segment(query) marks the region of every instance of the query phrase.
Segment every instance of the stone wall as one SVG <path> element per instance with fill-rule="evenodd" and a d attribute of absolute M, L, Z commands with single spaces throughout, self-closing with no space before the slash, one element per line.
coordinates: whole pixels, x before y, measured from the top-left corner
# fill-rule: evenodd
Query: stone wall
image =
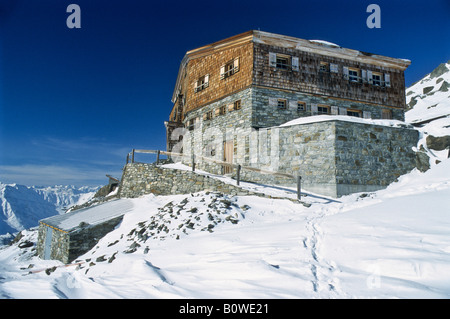
<path fill-rule="evenodd" d="M 249 163 L 250 157 L 249 149 L 245 150 L 245 136 L 249 137 L 252 130 L 251 125 L 252 103 L 252 89 L 248 88 L 240 91 L 221 100 L 210 104 L 202 108 L 188 113 L 186 117 L 186 122 L 194 118 L 195 124 L 192 130 L 187 131 L 179 145 L 174 148 L 174 153 L 182 147 L 183 152 L 187 157 L 183 160 L 186 164 L 190 163 L 190 158 L 192 153 L 198 155 L 209 157 L 220 161 L 224 161 L 224 143 L 227 142 L 233 143 L 233 163 Z M 222 167 L 207 161 L 203 162 L 197 160 L 198 168 L 218 174 L 223 174 Z M 214 116 L 210 119 L 204 119 L 203 113 L 211 111 Z M 239 101 L 239 109 L 234 109 L 234 103 Z M 220 113 L 220 109 L 225 107 L 225 113 Z"/>
<path fill-rule="evenodd" d="M 59 260 L 65 263 L 69 262 L 68 261 L 69 249 L 69 233 L 60 230 L 56 228 L 52 227 L 52 233 L 51 246 L 50 259 L 55 260 Z M 37 253 L 40 258 L 44 259 L 45 251 L 45 242 L 46 236 L 49 226 L 41 222 L 40 221 L 38 230 Z"/>
<path fill-rule="evenodd" d="M 381 119 L 383 110 L 391 112 L 393 119 L 404 121 L 404 114 L 403 109 L 389 107 L 368 103 L 315 95 L 299 92 L 280 90 L 258 87 L 252 88 L 252 110 L 251 114 L 252 126 L 257 128 L 266 127 L 277 126 L 297 118 L 316 115 L 311 106 L 314 104 L 328 107 L 330 115 L 346 115 L 349 110 L 360 112 L 360 117 L 366 116 L 371 119 Z M 281 110 L 276 103 L 277 99 L 286 99 L 287 108 Z M 304 102 L 304 109 L 298 109 L 298 102 Z"/>
<path fill-rule="evenodd" d="M 336 121 L 335 124 L 335 141 L 336 183 L 338 186 L 338 195 L 342 195 L 352 193 L 356 191 L 371 191 L 381 189 L 396 181 L 398 177 L 411 171 L 416 165 L 416 155 L 412 148 L 416 146 L 418 141 L 418 131 L 412 129 Z"/>
<path fill-rule="evenodd" d="M 241 91 L 222 100 L 189 113 L 187 119 L 200 118 L 196 125 L 186 134 L 180 143 L 186 156 L 182 161 L 189 166 L 192 153 L 224 161 L 224 142 L 233 142 L 232 163 L 302 176 L 302 181 L 311 191 L 336 197 L 357 191 L 375 190 L 384 187 L 393 181 L 400 175 L 406 173 L 415 167 L 414 154 L 411 148 L 417 144 L 417 132 L 410 129 L 367 124 L 336 120 L 283 127 L 277 126 L 291 120 L 311 115 L 311 104 L 316 103 L 331 106 L 340 113 L 349 109 L 370 112 L 370 118 L 381 118 L 381 108 L 370 104 L 340 100 L 277 90 L 252 87 Z M 241 175 L 243 180 L 265 183 L 272 183 L 295 186 L 287 180 L 243 170 Z M 198 168 L 217 174 L 224 173 L 222 166 L 197 159 L 196 164 Z M 228 105 L 236 100 L 241 100 L 241 109 L 220 114 L 214 111 L 224 105 Z M 288 100 L 288 106 L 285 110 L 269 104 L 269 99 L 283 98 Z M 298 110 L 291 101 L 302 101 L 306 103 L 305 110 Z M 213 111 L 214 115 L 211 119 L 203 120 L 202 115 L 203 111 Z M 393 114 L 399 119 L 403 119 L 403 111 Z"/>
<path fill-rule="evenodd" d="M 80 227 L 76 230 L 69 233 L 69 249 L 67 255 L 65 256 L 65 260 L 61 260 L 66 263 L 70 262 L 87 252 L 91 249 L 97 244 L 99 240 L 114 229 L 122 220 L 123 216 L 120 216 L 115 218 L 111 219 L 99 224 L 93 225 L 87 225 L 84 227 Z"/>
<path fill-rule="evenodd" d="M 163 167 L 154 164 L 138 163 L 130 163 L 125 166 L 119 188 L 119 197 L 124 198 L 135 198 L 146 194 L 165 195 L 183 194 L 192 193 L 203 191 L 216 191 L 227 194 L 234 195 L 260 195 L 255 193 L 230 184 L 225 183 L 217 179 L 190 171 Z"/>
<path fill-rule="evenodd" d="M 412 129 L 350 122 L 346 121 L 333 120 L 329 121 L 295 125 L 280 128 L 278 171 L 302 176 L 302 183 L 306 189 L 321 194 L 337 197 L 357 192 L 374 191 L 385 187 L 396 180 L 399 176 L 407 173 L 415 168 L 415 154 L 412 148 L 417 145 L 418 137 L 418 132 Z"/>

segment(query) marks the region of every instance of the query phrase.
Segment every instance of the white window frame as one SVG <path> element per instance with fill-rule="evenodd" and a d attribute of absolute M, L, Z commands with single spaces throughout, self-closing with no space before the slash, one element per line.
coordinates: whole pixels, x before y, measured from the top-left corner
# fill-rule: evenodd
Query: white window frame
<path fill-rule="evenodd" d="M 269 66 L 276 69 L 288 71 L 290 70 L 295 71 L 299 71 L 299 58 L 297 57 L 279 53 L 269 52 Z M 285 60 L 285 63 L 281 63 L 283 62 L 280 60 Z"/>
<path fill-rule="evenodd" d="M 348 68 L 348 79 L 350 82 L 359 83 L 361 78 L 361 73 L 360 69 L 354 68 Z"/>
<path fill-rule="evenodd" d="M 209 74 L 206 74 L 198 79 L 195 83 L 194 88 L 195 93 L 199 92 L 208 87 L 209 87 Z"/>
<path fill-rule="evenodd" d="M 240 71 L 240 59 L 241 58 L 237 57 L 221 66 L 220 71 L 220 80 L 228 78 L 233 75 Z"/>

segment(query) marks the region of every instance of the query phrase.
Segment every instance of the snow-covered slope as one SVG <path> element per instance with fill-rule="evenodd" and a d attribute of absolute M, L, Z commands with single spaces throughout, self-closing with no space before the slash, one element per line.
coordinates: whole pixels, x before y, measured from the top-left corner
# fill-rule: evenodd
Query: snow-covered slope
<path fill-rule="evenodd" d="M 14 233 L 31 227 L 38 226 L 38 220 L 51 216 L 62 213 L 70 206 L 83 203 L 91 198 L 95 193 L 96 188 L 92 188 L 86 187 L 78 188 L 71 186 L 37 187 L 30 187 L 22 185 L 12 184 L 4 184 L 0 183 L 0 235 L 8 233 Z"/>
<path fill-rule="evenodd" d="M 446 63 L 442 63 L 434 70 L 429 74 L 406 90 L 406 101 L 410 110 L 405 113 L 405 121 L 411 124 L 441 117 L 450 116 L 450 60 Z M 450 135 L 450 127 L 448 127 L 448 120 L 438 120 L 433 122 L 432 126 L 428 126 L 429 134 L 436 136 Z"/>
<path fill-rule="evenodd" d="M 25 244 L 36 241 L 36 231 L 26 231 L 23 238 L 13 245 L 0 249 L 0 297 L 9 298 L 378 298 L 450 298 L 450 218 L 448 209 L 450 194 L 450 160 L 446 160 L 423 173 L 416 170 L 402 177 L 388 189 L 366 194 L 355 194 L 335 200 L 307 193 L 303 198 L 311 207 L 288 200 L 244 196 L 230 197 L 222 194 L 205 192 L 185 195 L 163 196 L 150 195 L 135 199 L 126 199 L 133 207 L 116 229 L 101 239 L 96 247 L 77 259 L 79 266 L 65 267 L 59 262 L 41 260 L 34 256 L 33 248 Z"/>
<path fill-rule="evenodd" d="M 416 126 L 420 133 L 420 138 L 417 148 L 419 156 L 425 154 L 429 157 L 428 162 L 430 167 L 444 160 L 449 156 L 449 151 L 445 148 L 450 146 L 450 61 L 441 64 L 429 74 L 406 90 L 406 96 L 409 109 L 405 114 L 405 121 Z M 422 161 L 426 161 L 422 156 Z"/>

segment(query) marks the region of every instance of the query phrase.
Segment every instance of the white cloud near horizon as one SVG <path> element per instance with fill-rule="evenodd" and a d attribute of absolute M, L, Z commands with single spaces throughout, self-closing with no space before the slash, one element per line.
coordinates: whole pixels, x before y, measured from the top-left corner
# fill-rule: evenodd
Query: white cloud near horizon
<path fill-rule="evenodd" d="M 0 165 L 0 182 L 9 184 L 14 183 L 29 186 L 46 186 L 63 185 L 86 186 L 98 186 L 107 184 L 108 180 L 106 174 L 121 178 L 121 171 L 119 167 L 117 171 L 108 171 L 102 168 L 87 168 L 53 165 L 45 165 L 26 164 L 22 165 Z"/>

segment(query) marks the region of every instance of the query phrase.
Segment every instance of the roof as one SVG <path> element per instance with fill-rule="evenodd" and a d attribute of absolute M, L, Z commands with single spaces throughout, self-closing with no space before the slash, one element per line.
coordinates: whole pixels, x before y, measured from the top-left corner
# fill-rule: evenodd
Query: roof
<path fill-rule="evenodd" d="M 130 199 L 117 199 L 99 205 L 83 209 L 77 210 L 64 214 L 54 216 L 40 220 L 39 222 L 62 231 L 65 232 L 70 232 L 78 229 L 81 223 L 92 225 L 96 225 L 121 216 L 131 211 L 134 205 Z"/>

